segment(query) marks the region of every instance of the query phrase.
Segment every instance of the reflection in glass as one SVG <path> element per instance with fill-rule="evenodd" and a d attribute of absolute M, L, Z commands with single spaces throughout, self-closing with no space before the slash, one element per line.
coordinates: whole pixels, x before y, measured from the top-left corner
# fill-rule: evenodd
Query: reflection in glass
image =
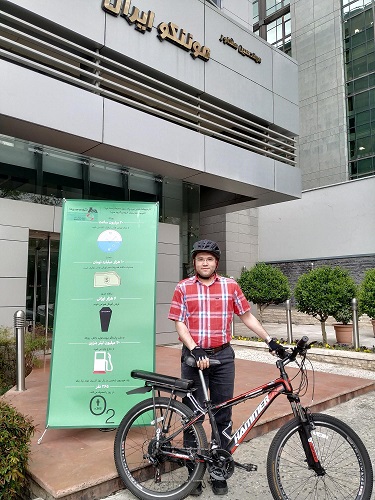
<path fill-rule="evenodd" d="M 375 118 L 375 88 L 375 58 L 373 14 L 372 3 L 368 0 L 358 0 L 360 1 L 344 2 L 342 12 L 343 26 L 346 85 L 347 93 L 348 133 L 349 157 L 349 175 L 352 179 L 374 174 L 375 136 L 375 128 L 371 125 Z"/>

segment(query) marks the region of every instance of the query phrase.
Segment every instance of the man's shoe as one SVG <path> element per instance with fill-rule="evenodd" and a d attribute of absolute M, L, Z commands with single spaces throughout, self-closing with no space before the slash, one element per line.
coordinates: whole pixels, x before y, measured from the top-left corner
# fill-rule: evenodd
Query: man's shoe
<path fill-rule="evenodd" d="M 202 483 L 200 482 L 199 482 L 196 487 L 190 494 L 190 496 L 195 496 L 197 497 L 201 495 L 203 491 L 202 487 Z"/>
<path fill-rule="evenodd" d="M 213 493 L 216 495 L 224 495 L 228 493 L 228 489 L 227 482 L 224 480 L 211 479 L 211 484 Z"/>

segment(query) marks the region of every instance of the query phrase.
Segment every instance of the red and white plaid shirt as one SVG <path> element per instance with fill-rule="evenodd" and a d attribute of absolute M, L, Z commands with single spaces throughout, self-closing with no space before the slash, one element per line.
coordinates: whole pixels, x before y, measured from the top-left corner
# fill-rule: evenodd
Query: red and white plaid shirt
<path fill-rule="evenodd" d="M 233 279 L 216 275 L 215 280 L 208 286 L 201 283 L 196 276 L 180 281 L 175 289 L 168 317 L 169 319 L 185 323 L 194 341 L 201 347 L 206 349 L 221 346 L 231 340 L 231 324 L 234 313 L 240 316 L 250 310 L 250 306 L 237 282 Z"/>

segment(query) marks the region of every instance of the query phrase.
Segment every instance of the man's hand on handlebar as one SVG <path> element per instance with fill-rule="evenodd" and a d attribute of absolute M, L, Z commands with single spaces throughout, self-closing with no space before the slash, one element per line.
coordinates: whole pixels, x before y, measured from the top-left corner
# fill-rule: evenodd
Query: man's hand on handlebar
<path fill-rule="evenodd" d="M 191 350 L 191 355 L 195 358 L 197 365 L 199 369 L 203 370 L 209 367 L 210 362 L 206 352 L 201 347 L 197 346 Z"/>
<path fill-rule="evenodd" d="M 286 349 L 285 347 L 278 343 L 273 339 L 272 338 L 268 344 L 269 350 L 272 354 L 276 355 L 280 358 L 283 359 L 285 358 L 287 354 Z"/>

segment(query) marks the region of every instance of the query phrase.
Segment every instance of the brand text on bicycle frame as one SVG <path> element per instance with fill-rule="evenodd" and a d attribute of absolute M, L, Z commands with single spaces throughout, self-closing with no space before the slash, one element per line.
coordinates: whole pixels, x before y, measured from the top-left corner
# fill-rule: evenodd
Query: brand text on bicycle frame
<path fill-rule="evenodd" d="M 240 440 L 249 428 L 251 426 L 261 413 L 267 406 L 270 400 L 268 395 L 266 395 L 266 396 L 261 402 L 247 421 L 245 421 L 232 437 L 235 443 L 235 446 L 238 446 Z"/>

